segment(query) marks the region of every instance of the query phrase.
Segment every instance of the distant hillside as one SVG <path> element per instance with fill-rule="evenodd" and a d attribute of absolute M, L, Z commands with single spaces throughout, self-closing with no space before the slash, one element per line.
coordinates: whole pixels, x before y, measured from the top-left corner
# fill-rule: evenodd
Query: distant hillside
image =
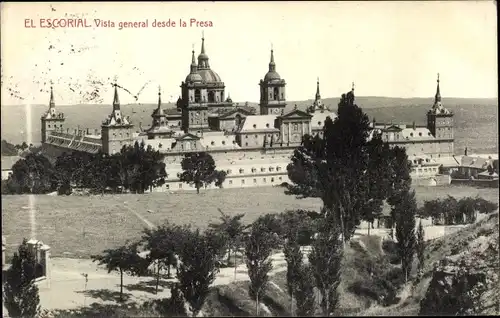
<path fill-rule="evenodd" d="M 455 113 L 456 141 L 456 152 L 462 153 L 466 146 L 475 153 L 485 152 L 490 153 L 498 152 L 498 132 L 497 128 L 498 116 L 497 99 L 477 99 L 443 98 L 443 104 Z M 400 122 L 422 124 L 426 124 L 426 112 L 432 104 L 433 98 L 413 98 L 409 99 L 382 97 L 356 97 L 357 104 L 364 109 L 371 119 L 375 117 L 378 122 Z M 1 106 L 2 124 L 2 138 L 12 143 L 19 143 L 26 141 L 36 144 L 40 142 L 40 116 L 47 110 L 47 105 L 31 106 L 30 133 L 27 137 L 27 115 L 24 106 Z M 110 114 L 111 105 L 101 105 L 89 104 L 87 105 L 58 106 L 59 110 L 65 113 L 67 119 L 65 126 L 72 130 L 78 128 L 100 129 L 101 122 Z M 141 124 L 143 128 L 149 127 L 151 123 L 151 113 L 157 105 L 150 102 L 150 104 L 134 104 L 122 105 L 123 114 L 130 116 L 137 130 Z M 288 101 L 287 110 L 291 110 L 296 103 L 299 109 L 304 109 L 311 104 L 312 100 L 305 101 Z M 327 98 L 322 101 L 331 109 L 336 111 L 339 98 Z M 163 107 L 168 108 L 175 108 L 174 104 L 165 103 Z M 258 103 L 248 102 L 249 106 L 258 107 Z M 238 104 L 244 105 L 245 101 Z"/>

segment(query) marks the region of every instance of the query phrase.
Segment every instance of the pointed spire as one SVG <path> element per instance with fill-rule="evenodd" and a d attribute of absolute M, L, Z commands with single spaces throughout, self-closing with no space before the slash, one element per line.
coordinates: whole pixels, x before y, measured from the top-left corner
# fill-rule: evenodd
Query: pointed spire
<path fill-rule="evenodd" d="M 202 33 L 202 40 L 201 51 L 198 57 L 198 69 L 210 69 L 209 63 L 208 59 L 209 60 L 208 56 L 205 51 L 204 38 L 204 33 Z"/>
<path fill-rule="evenodd" d="M 274 59 L 274 52 L 272 48 L 271 50 L 271 54 L 269 66 L 269 72 L 274 72 L 276 69 L 276 65 Z"/>
<path fill-rule="evenodd" d="M 120 108 L 120 103 L 118 95 L 117 85 L 115 82 L 114 87 L 114 91 L 113 108 L 115 110 L 119 110 Z"/>
<path fill-rule="evenodd" d="M 320 91 L 319 82 L 319 76 L 317 79 L 317 89 L 315 97 L 316 101 L 321 99 Z"/>
<path fill-rule="evenodd" d="M 440 84 L 439 72 L 437 75 L 437 88 L 435 98 L 435 104 L 436 104 L 440 102 L 441 102 L 440 86 L 439 82 Z"/>
<path fill-rule="evenodd" d="M 193 74 L 197 72 L 198 66 L 196 63 L 195 58 L 195 52 L 196 51 L 192 50 L 192 62 L 190 68 L 190 73 Z"/>
<path fill-rule="evenodd" d="M 204 31 L 202 31 L 202 43 L 201 50 L 201 54 L 205 54 L 204 39 Z"/>
<path fill-rule="evenodd" d="M 51 85 L 50 90 L 50 95 L 49 108 L 54 108 L 55 106 L 53 91 L 53 87 Z"/>
<path fill-rule="evenodd" d="M 158 109 L 162 108 L 161 107 L 161 88 L 162 87 L 158 86 Z"/>

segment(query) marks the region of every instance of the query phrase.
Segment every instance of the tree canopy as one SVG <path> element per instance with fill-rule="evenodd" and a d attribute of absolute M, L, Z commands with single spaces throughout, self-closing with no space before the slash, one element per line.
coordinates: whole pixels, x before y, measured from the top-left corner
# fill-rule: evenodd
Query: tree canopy
<path fill-rule="evenodd" d="M 205 187 L 212 183 L 214 183 L 220 187 L 224 181 L 226 176 L 226 172 L 216 170 L 215 161 L 209 153 L 205 152 L 195 152 L 193 153 L 186 154 L 181 163 L 183 171 L 180 176 L 180 180 L 183 182 L 194 185 L 198 194 L 201 187 Z"/>

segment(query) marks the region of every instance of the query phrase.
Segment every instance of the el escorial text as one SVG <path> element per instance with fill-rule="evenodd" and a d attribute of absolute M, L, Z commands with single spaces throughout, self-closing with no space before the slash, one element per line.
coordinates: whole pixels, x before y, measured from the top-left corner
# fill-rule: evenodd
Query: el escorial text
<path fill-rule="evenodd" d="M 47 19 L 41 18 L 37 20 L 33 19 L 24 19 L 24 28 L 118 28 L 119 30 L 127 28 L 146 28 L 150 27 L 157 28 L 192 27 L 213 27 L 214 25 L 212 21 L 202 21 L 194 18 L 174 20 L 170 19 L 166 20 L 160 20 L 156 19 L 152 20 L 147 19 L 140 21 L 116 21 L 101 19 L 72 19 L 68 18 L 54 19 Z"/>

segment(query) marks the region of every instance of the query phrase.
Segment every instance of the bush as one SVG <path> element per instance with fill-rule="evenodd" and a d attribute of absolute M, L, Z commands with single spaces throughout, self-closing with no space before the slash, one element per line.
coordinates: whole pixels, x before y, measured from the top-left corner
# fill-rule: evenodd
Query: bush
<path fill-rule="evenodd" d="M 391 240 L 384 240 L 382 243 L 382 248 L 390 264 L 400 264 L 401 260 L 399 255 L 397 243 Z"/>
<path fill-rule="evenodd" d="M 404 276 L 401 269 L 396 267 L 392 267 L 388 262 L 387 257 L 380 257 L 376 259 L 370 259 L 365 257 L 365 258 L 356 259 L 354 264 L 359 274 L 359 278 L 354 281 L 348 288 L 349 291 L 357 295 L 368 297 L 376 301 L 385 306 L 391 305 L 397 301 L 396 295 L 398 290 L 404 281 Z"/>

